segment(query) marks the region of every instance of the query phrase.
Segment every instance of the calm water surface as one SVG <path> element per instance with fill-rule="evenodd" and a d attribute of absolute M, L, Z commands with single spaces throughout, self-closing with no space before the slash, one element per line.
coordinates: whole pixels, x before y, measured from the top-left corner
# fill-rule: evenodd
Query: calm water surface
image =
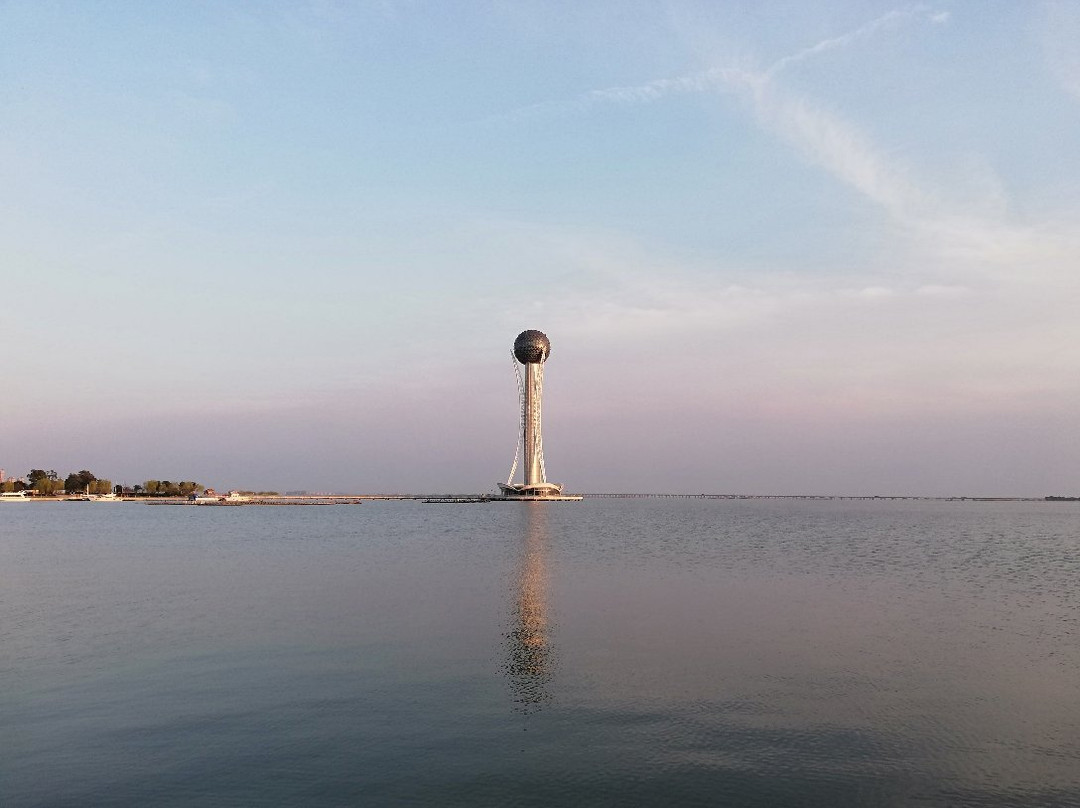
<path fill-rule="evenodd" d="M 1016 503 L 592 500 L 581 503 L 447 505 L 372 502 L 359 507 L 206 508 L 84 503 L 0 503 L 0 806 L 367 806 L 371 805 L 1080 806 L 1080 508 L 1074 503 Z"/>

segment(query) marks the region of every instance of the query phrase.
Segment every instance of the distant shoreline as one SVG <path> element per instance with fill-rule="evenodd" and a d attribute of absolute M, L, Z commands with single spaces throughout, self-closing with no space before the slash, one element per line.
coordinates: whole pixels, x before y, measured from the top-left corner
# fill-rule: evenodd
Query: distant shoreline
<path fill-rule="evenodd" d="M 690 494 L 668 493 L 582 493 L 583 499 L 673 499 L 738 500 L 790 500 L 907 501 L 966 502 L 1078 502 L 1080 497 L 1057 496 L 1035 497 L 910 496 L 898 495 L 813 495 L 791 494 Z M 382 501 L 408 501 L 439 500 L 444 501 L 481 500 L 490 495 L 474 494 L 366 494 L 344 495 L 293 495 L 253 497 L 246 504 L 283 504 L 309 502 Z M 118 502 L 154 504 L 187 504 L 192 501 L 189 497 L 122 496 L 110 501 Z M 71 495 L 42 497 L 29 496 L 18 501 L 49 502 L 68 502 L 89 501 Z"/>

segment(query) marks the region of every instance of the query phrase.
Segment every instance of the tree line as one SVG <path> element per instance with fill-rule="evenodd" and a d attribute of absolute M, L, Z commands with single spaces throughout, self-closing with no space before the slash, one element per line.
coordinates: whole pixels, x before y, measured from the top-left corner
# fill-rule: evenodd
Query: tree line
<path fill-rule="evenodd" d="M 136 495 L 144 494 L 148 496 L 187 496 L 200 493 L 206 488 L 195 481 L 174 482 L 167 480 L 146 480 L 142 486 L 136 485 L 133 490 Z"/>
<path fill-rule="evenodd" d="M 84 494 L 100 495 L 110 493 L 139 496 L 188 496 L 194 493 L 200 493 L 206 488 L 195 481 L 146 480 L 143 484 L 131 487 L 115 484 L 110 480 L 98 477 L 88 469 L 70 473 L 62 480 L 55 470 L 31 469 L 24 479 L 9 479 L 0 483 L 0 492 L 34 491 L 40 496 Z"/>
<path fill-rule="evenodd" d="M 53 496 L 61 493 L 70 494 L 88 493 L 97 495 L 113 492 L 114 488 L 111 480 L 99 478 L 88 469 L 70 473 L 62 481 L 55 470 L 31 469 L 24 480 L 5 480 L 2 485 L 3 491 L 17 491 L 26 490 L 33 491 L 42 496 Z"/>

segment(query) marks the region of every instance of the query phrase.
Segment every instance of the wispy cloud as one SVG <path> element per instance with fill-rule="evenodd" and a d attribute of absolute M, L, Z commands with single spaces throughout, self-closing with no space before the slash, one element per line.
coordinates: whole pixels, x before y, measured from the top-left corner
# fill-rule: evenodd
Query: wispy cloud
<path fill-rule="evenodd" d="M 949 18 L 948 12 L 935 11 L 926 6 L 919 5 L 890 11 L 857 29 L 839 36 L 823 40 L 794 54 L 783 57 L 766 70 L 765 75 L 770 78 L 774 77 L 786 68 L 829 51 L 845 48 L 859 41 L 868 39 L 883 29 L 899 26 L 906 23 L 921 21 L 928 21 L 939 24 L 947 22 Z"/>
<path fill-rule="evenodd" d="M 670 95 L 698 93 L 720 89 L 738 87 L 753 80 L 753 74 L 734 68 L 715 68 L 679 77 L 654 80 L 642 85 L 600 89 L 591 91 L 580 98 L 578 102 L 579 106 L 585 107 L 600 103 L 646 103 L 660 100 Z"/>
<path fill-rule="evenodd" d="M 486 121 L 513 121 L 557 115 L 586 112 L 592 108 L 607 105 L 627 105 L 653 103 L 674 95 L 687 95 L 728 90 L 741 85 L 749 80 L 752 74 L 737 68 L 715 68 L 677 77 L 657 79 L 643 84 L 603 88 L 589 91 L 570 101 L 544 102 L 520 107 L 505 114 L 494 116 Z"/>
<path fill-rule="evenodd" d="M 640 104 L 658 102 L 669 96 L 740 89 L 763 84 L 775 78 L 788 67 L 808 60 L 827 52 L 847 47 L 859 41 L 868 39 L 879 31 L 917 21 L 944 23 L 950 18 L 948 12 L 936 12 L 926 6 L 918 5 L 891 11 L 850 32 L 823 40 L 814 45 L 779 59 L 762 72 L 736 66 L 714 67 L 680 76 L 656 79 L 642 84 L 603 88 L 589 91 L 570 102 L 539 103 L 518 108 L 505 117 L 518 118 L 576 110 L 581 111 L 600 104 Z"/>
<path fill-rule="evenodd" d="M 733 68 L 718 68 L 673 79 L 662 79 L 635 87 L 619 87 L 593 91 L 581 99 L 588 102 L 649 103 L 673 94 L 725 90 L 737 93 L 748 101 L 760 126 L 789 143 L 809 161 L 822 167 L 884 209 L 897 221 L 912 224 L 928 219 L 940 220 L 943 214 L 934 198 L 910 178 L 910 171 L 883 158 L 881 151 L 856 126 L 805 97 L 794 96 L 784 91 L 780 81 L 783 73 L 804 62 L 867 40 L 884 31 L 919 22 L 934 24 L 946 21 L 949 17 L 926 6 L 918 5 L 890 11 L 850 32 L 826 39 L 776 61 L 762 72 Z"/>
<path fill-rule="evenodd" d="M 522 117 L 571 109 L 581 111 L 603 104 L 651 104 L 672 96 L 716 92 L 736 93 L 748 101 L 760 125 L 788 142 L 812 162 L 824 168 L 902 221 L 919 218 L 913 211 L 924 211 L 934 206 L 933 198 L 908 178 L 908 171 L 883 159 L 871 141 L 852 124 L 814 104 L 810 99 L 786 94 L 778 81 L 783 73 L 804 62 L 867 40 L 883 31 L 919 22 L 937 24 L 947 21 L 949 15 L 920 4 L 890 11 L 852 31 L 822 41 L 779 59 L 763 71 L 734 67 L 717 67 L 677 77 L 657 79 L 640 85 L 603 88 L 586 93 L 568 105 L 536 105 L 518 110 L 511 115 Z"/>
<path fill-rule="evenodd" d="M 916 235 L 923 246 L 969 260 L 983 260 L 992 263 L 1008 262 L 1029 251 L 1041 251 L 1043 235 L 1006 221 L 1007 200 L 1000 183 L 987 166 L 967 185 L 960 205 L 955 200 L 957 188 L 943 194 L 918 176 L 916 170 L 882 148 L 855 123 L 807 96 L 793 93 L 784 87 L 783 77 L 800 65 L 908 26 L 947 24 L 951 13 L 921 4 L 891 10 L 851 31 L 825 39 L 779 59 L 763 70 L 732 66 L 719 67 L 630 86 L 618 86 L 591 90 L 569 103 L 533 105 L 511 113 L 516 117 L 584 111 L 603 105 L 653 104 L 674 96 L 722 92 L 741 97 L 762 129 L 790 146 L 808 162 L 819 167 L 885 211 L 895 226 Z"/>

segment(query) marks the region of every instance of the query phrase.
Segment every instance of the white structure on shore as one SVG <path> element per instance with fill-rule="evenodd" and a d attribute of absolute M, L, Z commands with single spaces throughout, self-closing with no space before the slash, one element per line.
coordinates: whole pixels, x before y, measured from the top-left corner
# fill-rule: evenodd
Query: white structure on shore
<path fill-rule="evenodd" d="M 562 494 L 562 485 L 547 482 L 544 463 L 541 421 L 543 376 L 543 366 L 551 352 L 550 343 L 545 333 L 535 330 L 527 330 L 520 333 L 513 344 L 512 357 L 518 384 L 520 412 L 520 438 L 512 467 L 506 482 L 498 485 L 506 499 L 543 500 L 580 500 L 581 496 L 567 496 Z M 523 483 L 513 483 L 520 458 L 523 468 Z M 524 366 L 525 371 L 523 380 L 519 363 Z"/>

